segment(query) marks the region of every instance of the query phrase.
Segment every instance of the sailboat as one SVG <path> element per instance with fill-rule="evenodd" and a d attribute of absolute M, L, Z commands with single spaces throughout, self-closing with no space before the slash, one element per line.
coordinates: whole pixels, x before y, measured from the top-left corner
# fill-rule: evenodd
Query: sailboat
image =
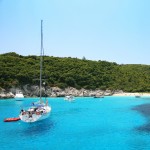
<path fill-rule="evenodd" d="M 44 119 L 48 118 L 48 115 L 49 117 L 51 111 L 51 107 L 48 105 L 48 101 L 46 99 L 46 103 L 43 102 L 42 97 L 42 73 L 43 57 L 44 52 L 43 45 L 43 20 L 41 20 L 41 48 L 40 63 L 40 100 L 36 102 L 31 104 L 31 105 L 28 109 L 24 110 L 23 109 L 20 111 L 20 115 L 19 116 L 22 121 L 28 123 L 39 121 Z"/>

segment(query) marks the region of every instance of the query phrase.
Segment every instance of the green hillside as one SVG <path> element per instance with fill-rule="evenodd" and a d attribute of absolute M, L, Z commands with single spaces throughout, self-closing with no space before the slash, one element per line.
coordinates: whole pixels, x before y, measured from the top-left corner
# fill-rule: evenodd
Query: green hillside
<path fill-rule="evenodd" d="M 93 90 L 98 88 L 103 90 L 108 89 L 115 90 L 117 89 L 129 92 L 150 92 L 150 65 L 118 65 L 118 64 L 105 61 L 94 61 L 83 59 L 83 60 L 76 58 L 64 58 L 44 56 L 43 73 L 43 78 L 46 83 L 46 85 L 51 86 L 57 86 L 61 88 L 65 88 L 69 86 L 79 89 L 83 88 L 88 89 L 93 89 Z M 13 53 L 0 54 L 0 87 L 7 89 L 13 86 L 18 86 L 28 84 L 39 84 L 39 80 L 40 56 L 22 56 L 12 52 Z"/>

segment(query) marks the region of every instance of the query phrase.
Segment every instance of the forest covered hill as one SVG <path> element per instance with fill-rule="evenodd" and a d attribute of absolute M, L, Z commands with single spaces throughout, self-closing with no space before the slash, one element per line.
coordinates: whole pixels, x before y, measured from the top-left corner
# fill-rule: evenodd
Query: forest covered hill
<path fill-rule="evenodd" d="M 150 65 L 140 65 L 134 64 L 120 65 L 116 63 L 112 62 L 102 61 L 95 61 L 83 59 L 73 58 L 62 58 L 56 57 L 44 56 L 43 73 L 43 79 L 47 86 L 54 87 L 59 87 L 63 89 L 67 87 L 73 87 L 77 89 L 82 89 L 80 88 L 96 90 L 94 89 L 109 90 L 122 90 L 128 92 L 150 92 Z M 22 86 L 26 84 L 35 85 L 39 85 L 40 63 L 40 56 L 22 56 L 15 53 L 11 52 L 12 53 L 0 54 L 0 87 L 7 89 L 13 87 L 17 87 Z"/>

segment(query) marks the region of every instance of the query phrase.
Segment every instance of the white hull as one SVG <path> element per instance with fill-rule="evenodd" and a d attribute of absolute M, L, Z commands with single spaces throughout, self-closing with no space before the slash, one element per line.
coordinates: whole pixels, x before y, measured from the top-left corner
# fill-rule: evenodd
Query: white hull
<path fill-rule="evenodd" d="M 30 123 L 38 121 L 45 119 L 49 117 L 51 111 L 51 107 L 49 106 L 45 106 L 43 107 L 41 108 L 43 109 L 39 108 L 42 110 L 38 111 L 35 112 L 31 110 L 33 110 L 33 108 L 29 108 L 28 111 L 26 111 L 22 113 L 21 112 L 19 116 L 20 118 L 23 122 Z M 28 113 L 31 112 L 31 114 Z"/>
<path fill-rule="evenodd" d="M 24 95 L 22 94 L 17 94 L 16 93 L 15 98 L 24 98 Z"/>
<path fill-rule="evenodd" d="M 69 101 L 74 101 L 75 100 L 73 96 L 67 96 L 63 99 Z"/>

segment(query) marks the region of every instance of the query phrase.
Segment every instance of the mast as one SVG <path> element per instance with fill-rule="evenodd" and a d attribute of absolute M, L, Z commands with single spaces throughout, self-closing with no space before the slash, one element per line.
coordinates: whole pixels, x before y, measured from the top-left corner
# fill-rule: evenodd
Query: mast
<path fill-rule="evenodd" d="M 42 102 L 42 98 L 41 100 L 42 94 L 42 74 L 43 60 L 43 20 L 41 20 L 41 48 L 40 61 L 40 102 Z"/>

